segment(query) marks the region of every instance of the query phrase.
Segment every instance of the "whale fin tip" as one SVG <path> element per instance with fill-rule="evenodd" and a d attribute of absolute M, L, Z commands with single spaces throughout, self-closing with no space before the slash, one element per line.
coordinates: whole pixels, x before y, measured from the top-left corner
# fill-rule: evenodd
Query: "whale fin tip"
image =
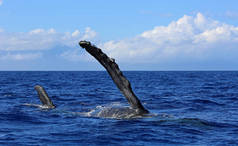
<path fill-rule="evenodd" d="M 47 93 L 43 87 L 39 85 L 36 85 L 34 88 L 37 92 L 40 100 L 43 106 L 48 108 L 52 109 L 56 107 L 53 103 L 49 97 Z"/>

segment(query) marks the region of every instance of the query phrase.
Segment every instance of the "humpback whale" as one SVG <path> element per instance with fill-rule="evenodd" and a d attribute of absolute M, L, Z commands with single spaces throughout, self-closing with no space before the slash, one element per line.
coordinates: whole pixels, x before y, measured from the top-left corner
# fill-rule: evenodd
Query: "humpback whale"
<path fill-rule="evenodd" d="M 40 100 L 42 104 L 43 105 L 39 107 L 50 109 L 52 109 L 56 107 L 53 103 L 49 97 L 47 93 L 43 87 L 39 85 L 36 85 L 34 88 L 37 92 Z"/>
<path fill-rule="evenodd" d="M 128 118 L 144 116 L 150 116 L 148 110 L 143 107 L 145 106 L 143 106 L 138 98 L 132 90 L 130 82 L 127 79 L 123 74 L 119 68 L 119 67 L 115 61 L 115 59 L 109 57 L 99 48 L 91 44 L 90 42 L 86 41 L 81 41 L 80 40 L 79 45 L 83 48 L 91 55 L 105 68 L 115 84 L 120 91 L 125 97 L 130 105 L 130 107 L 123 108 L 105 107 L 96 112 L 91 115 L 91 112 L 87 113 L 82 113 L 80 114 L 99 117 L 118 118 Z M 39 85 L 36 85 L 35 88 L 38 94 L 39 98 L 42 103 L 42 108 L 52 109 L 56 107 L 50 99 L 44 88 Z M 91 110 L 94 111 L 96 110 Z"/>
<path fill-rule="evenodd" d="M 118 88 L 125 97 L 129 103 L 131 107 L 132 108 L 128 111 L 136 112 L 134 113 L 138 115 L 148 114 L 149 112 L 148 110 L 144 108 L 140 101 L 137 97 L 132 90 L 130 83 L 123 74 L 120 70 L 119 67 L 115 61 L 115 59 L 109 57 L 99 48 L 93 45 L 88 41 L 81 41 L 80 40 L 79 45 L 83 48 L 99 62 L 107 71 Z"/>

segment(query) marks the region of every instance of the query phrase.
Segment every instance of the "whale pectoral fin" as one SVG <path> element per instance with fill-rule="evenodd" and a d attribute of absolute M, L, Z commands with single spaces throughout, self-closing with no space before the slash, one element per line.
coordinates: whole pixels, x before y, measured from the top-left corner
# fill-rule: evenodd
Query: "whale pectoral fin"
<path fill-rule="evenodd" d="M 50 99 L 47 93 L 42 86 L 38 85 L 37 85 L 34 87 L 38 94 L 40 100 L 43 106 L 47 107 L 48 108 L 55 108 L 55 106 Z"/>
<path fill-rule="evenodd" d="M 87 41 L 80 41 L 79 44 L 82 48 L 86 48 L 84 49 L 97 60 L 107 71 L 118 88 L 126 98 L 133 109 L 135 109 L 139 112 L 138 113 L 144 114 L 145 113 L 149 113 L 143 106 L 140 101 L 137 97 L 132 90 L 130 83 L 122 73 L 119 68 L 115 61 L 116 60 L 109 57 L 104 53 L 103 53 L 101 49 L 100 49 L 95 46 L 91 45 L 91 43 Z"/>

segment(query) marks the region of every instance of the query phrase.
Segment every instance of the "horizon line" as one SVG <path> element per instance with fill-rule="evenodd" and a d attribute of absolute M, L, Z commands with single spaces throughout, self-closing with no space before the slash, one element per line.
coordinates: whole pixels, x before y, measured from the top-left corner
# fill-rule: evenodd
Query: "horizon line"
<path fill-rule="evenodd" d="M 0 70 L 0 72 L 106 72 L 106 70 Z M 223 72 L 228 71 L 232 71 L 237 72 L 238 70 L 123 70 L 121 71 L 132 72 L 191 72 L 189 71 L 197 72 L 212 72 L 215 71 L 213 72 L 225 71 Z"/>

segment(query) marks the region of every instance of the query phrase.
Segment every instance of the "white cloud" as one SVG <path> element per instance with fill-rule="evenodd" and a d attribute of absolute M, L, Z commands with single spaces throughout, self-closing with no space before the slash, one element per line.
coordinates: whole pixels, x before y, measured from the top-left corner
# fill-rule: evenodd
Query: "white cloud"
<path fill-rule="evenodd" d="M 73 33 L 67 32 L 63 33 L 57 32 L 52 28 L 48 30 L 39 28 L 40 29 L 35 29 L 25 33 L 23 32 L 13 33 L 3 32 L 5 31 L 0 31 L 0 51 L 6 51 L 35 50 L 41 50 L 50 49 L 56 46 L 59 46 L 74 47 L 78 45 L 79 40 L 86 39 L 92 39 L 96 37 L 96 33 L 92 30 L 90 28 L 86 28 L 85 32 L 81 35 L 80 36 L 79 30 L 75 30 Z"/>
<path fill-rule="evenodd" d="M 1 0 L 0 1 L 0 7 L 2 5 L 3 1 Z"/>
<path fill-rule="evenodd" d="M 82 38 L 82 40 L 88 40 L 88 39 L 96 37 L 97 33 L 96 35 L 96 32 L 89 27 L 88 26 L 85 30 L 85 32 Z"/>
<path fill-rule="evenodd" d="M 189 16 L 185 15 L 176 21 L 172 22 L 166 26 L 157 26 L 134 37 L 127 39 L 117 41 L 113 40 L 102 43 L 97 45 L 110 56 L 121 62 L 130 63 L 152 63 L 159 64 L 168 62 L 174 64 L 181 62 L 182 66 L 184 62 L 190 65 L 190 62 L 197 62 L 201 64 L 209 64 L 216 63 L 220 61 L 237 62 L 238 52 L 238 27 L 217 21 L 206 17 L 202 13 L 198 13 L 194 16 Z M 32 58 L 29 56 L 35 56 L 29 53 L 23 57 L 23 53 L 20 55 L 14 52 L 24 51 L 25 53 L 32 50 L 34 51 L 47 50 L 53 48 L 58 48 L 55 46 L 62 46 L 69 49 L 64 52 L 57 52 L 60 57 L 73 61 L 92 60 L 89 56 L 90 55 L 80 54 L 80 50 L 74 49 L 79 47 L 77 43 L 81 40 L 94 40 L 97 35 L 95 31 L 88 27 L 83 31 L 77 30 L 69 32 L 60 33 L 53 29 L 45 30 L 47 29 L 35 29 L 25 33 L 10 33 L 0 30 L 0 51 L 13 52 L 4 56 L 0 56 L 1 59 L 5 59 L 9 58 L 13 60 L 21 60 L 21 58 Z"/>
<path fill-rule="evenodd" d="M 46 31 L 43 29 L 35 29 L 31 31 L 28 33 L 32 35 L 37 34 L 44 33 Z"/>
<path fill-rule="evenodd" d="M 79 30 L 75 30 L 72 34 L 72 37 L 76 37 L 79 36 L 80 32 Z"/>
<path fill-rule="evenodd" d="M 79 48 L 78 43 L 81 40 L 88 39 L 92 39 L 97 36 L 96 35 L 95 31 L 91 30 L 91 28 L 87 27 L 83 33 L 81 34 L 79 30 L 76 30 L 71 33 L 72 32 L 67 32 L 61 33 L 52 28 L 47 30 L 45 29 L 40 28 L 32 30 L 28 32 L 21 32 L 13 33 L 5 32 L 4 30 L 0 29 L 0 59 L 3 60 L 9 59 L 10 60 L 28 60 L 37 58 L 43 55 L 41 54 L 32 54 L 28 52 L 37 51 L 49 50 L 55 48 L 68 48 L 69 50 L 65 52 L 59 52 L 57 53 L 62 53 L 62 57 L 66 58 L 69 60 L 74 60 L 78 56 L 73 56 L 73 55 L 75 48 Z M 19 54 L 19 52 L 24 52 L 24 54 Z M 52 51 L 57 52 L 57 49 Z M 73 51 L 72 54 L 68 52 Z M 60 54 L 55 54 L 56 56 Z M 6 54 L 6 55 L 2 55 L 2 54 Z M 7 55 L 6 52 L 8 53 Z"/>
<path fill-rule="evenodd" d="M 81 54 L 79 49 L 73 49 L 71 50 L 70 50 L 63 52 L 60 56 L 67 60 L 75 62 L 80 61 L 89 61 L 91 62 L 93 60 L 91 56 L 90 58 L 89 55 L 84 53 L 82 54 Z"/>
<path fill-rule="evenodd" d="M 169 61 L 176 62 L 180 60 L 186 61 L 197 60 L 212 60 L 210 59 L 219 60 L 220 58 L 227 59 L 232 56 L 234 57 L 238 57 L 237 51 L 238 53 L 238 27 L 219 22 L 206 17 L 200 13 L 197 13 L 196 16 L 189 16 L 185 15 L 181 18 L 176 21 L 171 22 L 168 26 L 158 26 L 151 30 L 146 31 L 133 38 L 117 41 L 109 41 L 99 46 L 106 49 L 103 50 L 108 53 L 112 57 L 118 59 L 122 62 L 156 62 Z M 230 54 L 231 56 L 225 56 Z"/>
<path fill-rule="evenodd" d="M 12 53 L 7 53 L 6 55 L 2 55 L 0 56 L 0 60 L 14 60 L 18 61 L 27 60 L 33 60 L 41 57 L 43 55 L 40 53 L 24 53 L 26 54 L 21 53 L 23 54 L 19 53 L 14 54 Z"/>

